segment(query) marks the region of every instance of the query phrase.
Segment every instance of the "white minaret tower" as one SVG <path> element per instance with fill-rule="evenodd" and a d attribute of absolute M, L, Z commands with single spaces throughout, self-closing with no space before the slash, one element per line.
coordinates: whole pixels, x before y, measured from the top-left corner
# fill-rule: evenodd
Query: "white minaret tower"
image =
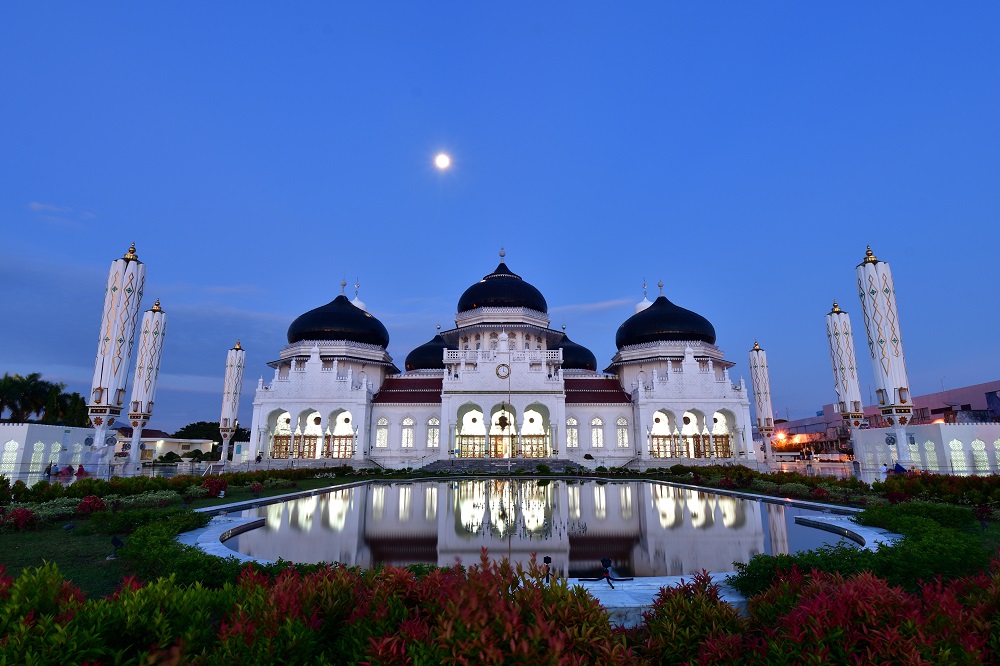
<path fill-rule="evenodd" d="M 894 286 L 890 268 L 887 263 L 877 260 L 869 246 L 864 260 L 856 269 L 860 298 L 873 365 L 879 406 L 884 419 L 894 433 L 886 436 L 886 445 L 896 445 L 899 461 L 905 463 L 910 461 L 909 448 L 906 441 L 905 426 L 911 417 L 912 407 L 901 338 Z"/>
<path fill-rule="evenodd" d="M 144 286 L 145 266 L 137 259 L 134 242 L 124 257 L 112 262 L 107 283 L 91 396 L 88 405 L 88 413 L 95 430 L 89 458 L 101 461 L 116 444 L 116 437 L 107 435 L 107 431 L 121 414 L 123 408 L 128 374 L 131 362 L 134 338 Z"/>
<path fill-rule="evenodd" d="M 773 412 L 767 359 L 766 354 L 755 339 L 754 347 L 749 351 L 749 363 L 754 397 L 758 431 L 763 439 L 765 448 L 764 453 L 765 460 L 773 460 L 772 447 L 772 438 L 774 430 Z"/>
<path fill-rule="evenodd" d="M 220 430 L 223 440 L 222 462 L 224 467 L 231 456 L 230 441 L 238 425 L 238 414 L 245 363 L 245 353 L 238 340 L 233 348 L 229 350 L 227 357 L 222 408 L 220 423 Z"/>
<path fill-rule="evenodd" d="M 152 308 L 144 313 L 140 327 L 138 352 L 129 411 L 129 419 L 133 428 L 131 443 L 126 445 L 129 456 L 127 474 L 141 473 L 140 448 L 142 430 L 149 420 L 152 412 L 166 329 L 166 317 L 157 298 Z"/>
<path fill-rule="evenodd" d="M 839 410 L 847 427 L 860 427 L 864 416 L 856 365 L 854 339 L 849 316 L 834 300 L 832 309 L 826 316 L 826 327 L 830 350 Z"/>

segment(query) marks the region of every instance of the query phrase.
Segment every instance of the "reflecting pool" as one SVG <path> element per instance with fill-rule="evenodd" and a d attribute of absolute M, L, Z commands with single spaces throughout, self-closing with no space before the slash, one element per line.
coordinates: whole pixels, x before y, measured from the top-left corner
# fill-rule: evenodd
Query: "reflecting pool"
<path fill-rule="evenodd" d="M 532 553 L 552 557 L 553 566 L 569 577 L 589 576 L 600 570 L 600 559 L 610 557 L 619 576 L 659 576 L 688 575 L 705 569 L 715 572 L 732 571 L 734 561 L 745 562 L 758 553 L 788 553 L 842 540 L 838 535 L 795 524 L 794 517 L 824 515 L 816 511 L 643 481 L 616 482 L 520 479 L 476 479 L 427 482 L 374 482 L 309 497 L 245 510 L 242 516 L 263 518 L 266 525 L 226 540 L 226 545 L 241 553 L 262 559 L 310 563 L 326 561 L 367 568 L 380 564 L 403 565 L 421 563 L 441 566 L 476 563 L 484 546 L 493 557 L 509 556 L 512 561 L 528 562 Z"/>

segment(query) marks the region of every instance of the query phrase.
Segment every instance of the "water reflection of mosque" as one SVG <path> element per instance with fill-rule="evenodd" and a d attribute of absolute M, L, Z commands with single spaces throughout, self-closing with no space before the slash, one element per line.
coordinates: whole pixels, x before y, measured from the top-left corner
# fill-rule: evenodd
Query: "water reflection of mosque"
<path fill-rule="evenodd" d="M 379 563 L 402 565 L 414 563 L 448 566 L 458 561 L 469 565 L 478 561 L 482 547 L 496 557 L 508 556 L 515 562 L 528 562 L 532 553 L 549 556 L 565 577 L 593 574 L 603 557 L 611 557 L 619 574 L 641 576 L 687 575 L 701 570 L 730 571 L 734 561 L 746 561 L 755 554 L 789 552 L 783 506 L 647 482 L 623 482 L 478 479 L 443 482 L 374 483 L 247 511 L 266 519 L 265 527 L 240 535 L 235 546 L 240 552 L 257 557 L 302 562 L 334 561 L 368 568 Z"/>

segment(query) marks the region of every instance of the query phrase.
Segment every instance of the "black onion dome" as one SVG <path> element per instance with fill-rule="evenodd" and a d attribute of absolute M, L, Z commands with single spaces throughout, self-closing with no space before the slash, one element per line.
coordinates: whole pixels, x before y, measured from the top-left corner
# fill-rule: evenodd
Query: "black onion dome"
<path fill-rule="evenodd" d="M 389 343 L 389 335 L 383 324 L 371 314 L 353 305 L 342 293 L 329 303 L 301 315 L 292 322 L 288 329 L 287 336 L 289 344 L 305 340 L 345 340 L 387 347 Z"/>
<path fill-rule="evenodd" d="M 455 347 L 449 347 L 439 333 L 433 339 L 414 349 L 408 354 L 405 360 L 405 367 L 406 371 L 420 370 L 438 370 L 446 368 L 443 361 L 445 349 L 455 349 Z"/>
<path fill-rule="evenodd" d="M 634 345 L 660 341 L 701 341 L 711 344 L 716 343 L 716 333 L 713 325 L 703 316 L 676 305 L 661 295 L 650 306 L 627 319 L 619 328 L 616 335 L 616 345 L 618 349 Z"/>
<path fill-rule="evenodd" d="M 464 312 L 484 307 L 522 307 L 531 309 L 547 314 L 547 303 L 539 290 L 513 273 L 502 260 L 495 270 L 467 289 L 460 298 L 458 304 L 458 312 Z"/>
<path fill-rule="evenodd" d="M 552 349 L 562 349 L 563 353 L 563 358 L 562 369 L 578 369 L 583 370 L 596 371 L 597 365 L 596 357 L 590 350 L 583 346 L 570 340 L 567 336 Z"/>

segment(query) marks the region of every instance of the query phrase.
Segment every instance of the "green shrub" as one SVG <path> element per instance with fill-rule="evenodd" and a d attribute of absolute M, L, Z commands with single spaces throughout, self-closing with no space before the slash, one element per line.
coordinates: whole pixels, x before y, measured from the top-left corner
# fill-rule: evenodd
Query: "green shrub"
<path fill-rule="evenodd" d="M 545 464 L 537 464 L 536 469 L 539 474 L 546 475 L 551 474 L 551 467 Z"/>
<path fill-rule="evenodd" d="M 804 498 L 809 497 L 811 488 L 805 484 L 794 482 L 789 482 L 780 485 L 778 489 L 779 494 L 787 497 Z"/>
<path fill-rule="evenodd" d="M 771 494 L 777 493 L 779 487 L 777 483 L 776 483 L 759 478 L 755 478 L 751 481 L 750 490 L 762 493 Z"/>
<path fill-rule="evenodd" d="M 896 532 L 901 531 L 897 521 L 911 517 L 926 518 L 943 527 L 968 530 L 979 528 L 978 522 L 972 509 L 968 507 L 926 502 L 906 502 L 895 505 L 880 505 L 869 507 L 855 516 L 855 520 L 860 524 L 884 528 Z"/>

